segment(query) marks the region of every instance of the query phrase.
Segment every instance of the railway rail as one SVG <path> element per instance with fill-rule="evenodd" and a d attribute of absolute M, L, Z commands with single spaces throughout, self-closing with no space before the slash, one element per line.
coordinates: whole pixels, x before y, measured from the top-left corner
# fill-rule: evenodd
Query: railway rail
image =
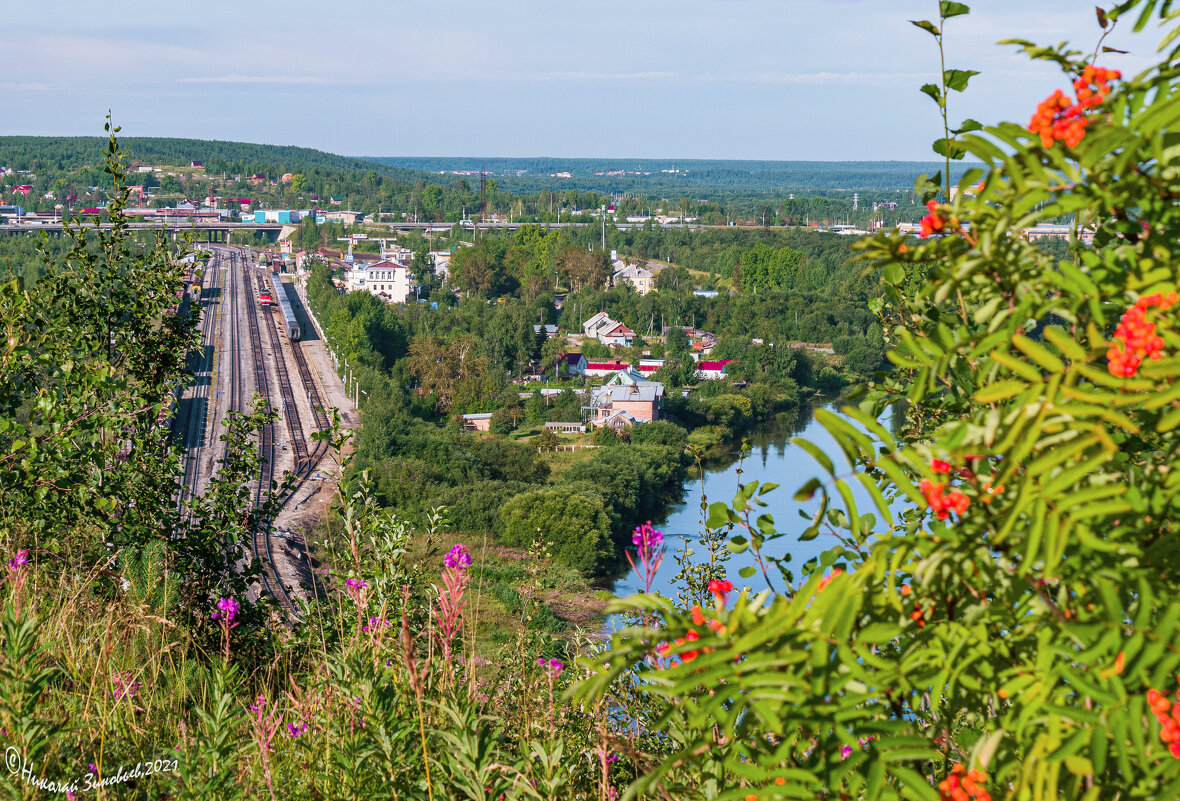
<path fill-rule="evenodd" d="M 190 357 L 190 365 L 198 379 L 194 382 L 192 398 L 182 421 L 178 415 L 174 432 L 178 434 L 185 448 L 185 461 L 184 478 L 178 494 L 178 506 L 184 506 L 195 494 L 201 451 L 206 444 L 205 423 L 208 415 L 209 395 L 212 374 L 213 344 L 217 316 L 208 312 L 215 303 L 222 303 L 221 256 L 215 253 L 203 274 L 201 282 L 196 286 L 198 294 L 198 307 L 204 314 L 201 324 L 202 342 L 200 352 Z M 206 287 L 210 297 L 205 297 Z"/>

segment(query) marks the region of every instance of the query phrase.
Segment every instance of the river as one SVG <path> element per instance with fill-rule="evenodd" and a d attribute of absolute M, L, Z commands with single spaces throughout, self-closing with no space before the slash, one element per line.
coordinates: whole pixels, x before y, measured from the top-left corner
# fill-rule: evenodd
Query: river
<path fill-rule="evenodd" d="M 658 572 L 652 590 L 675 598 L 676 590 L 671 581 L 681 570 L 672 554 L 686 545 L 695 550 L 693 561 L 707 561 L 708 553 L 699 541 L 702 531 L 701 492 L 705 493 L 709 503 L 720 501 L 731 504 L 739 485 L 753 481 L 778 483 L 780 487 L 762 497 L 769 504 L 760 512 L 772 514 L 778 530 L 789 535 L 773 542 L 774 556 L 792 555 L 790 566 L 798 582 L 803 563 L 837 544 L 832 536 L 823 534 L 808 542 L 799 542 L 797 537 L 809 524 L 797 514 L 800 509 L 811 515 L 818 507 L 819 497 L 800 503 L 793 499 L 796 490 L 812 477 L 825 478 L 824 470 L 803 449 L 791 443 L 793 436 L 808 439 L 830 455 L 838 470 L 848 464 L 832 438 L 814 418 L 815 406 L 804 406 L 797 410 L 778 415 L 760 430 L 748 437 L 752 449 L 739 461 L 736 447 L 728 454 L 712 458 L 705 462 L 703 480 L 692 466 L 690 478 L 685 485 L 684 502 L 671 507 L 665 520 L 653 522 L 654 527 L 662 531 L 668 551 Z M 761 591 L 767 584 L 760 573 L 742 579 L 738 572 L 745 566 L 757 566 L 753 554 L 748 550 L 744 553 L 732 555 L 726 566 L 726 576 L 737 589 L 747 585 L 754 591 Z M 643 588 L 634 572 L 628 572 L 615 582 L 613 590 L 619 596 L 631 594 Z M 877 513 L 866 491 L 853 483 L 854 496 L 862 514 L 867 511 Z M 773 588 L 782 592 L 785 583 L 775 567 L 768 566 Z M 817 407 L 838 410 L 840 403 L 830 401 Z"/>

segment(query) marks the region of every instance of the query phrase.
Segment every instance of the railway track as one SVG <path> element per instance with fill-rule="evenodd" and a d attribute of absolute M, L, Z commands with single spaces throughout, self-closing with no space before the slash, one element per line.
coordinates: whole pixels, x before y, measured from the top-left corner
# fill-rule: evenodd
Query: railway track
<path fill-rule="evenodd" d="M 184 506 L 195 494 L 201 451 L 206 445 L 205 423 L 208 415 L 209 395 L 212 376 L 213 340 L 217 316 L 209 312 L 209 308 L 222 302 L 221 256 L 214 254 L 198 288 L 198 308 L 205 312 L 202 321 L 202 345 L 199 353 L 191 357 L 190 365 L 196 376 L 191 401 L 183 422 L 174 430 L 180 432 L 185 450 L 185 463 L 184 478 L 178 496 L 178 506 Z M 212 276 L 208 283 L 209 299 L 204 298 L 207 276 Z"/>
<path fill-rule="evenodd" d="M 289 624 L 297 610 L 274 566 L 271 538 L 274 520 L 268 518 L 261 521 L 253 533 L 253 553 L 262 566 L 261 576 L 265 589 L 279 604 L 285 618 Z M 275 357 L 276 370 L 286 418 L 294 449 L 297 441 L 306 450 L 298 414 L 290 389 L 289 380 L 279 338 L 269 317 L 265 322 Z M 258 305 L 254 289 L 247 299 L 249 308 L 248 323 L 252 345 L 253 362 L 259 391 L 269 408 L 273 408 L 268 379 L 265 368 L 261 338 Z M 260 436 L 259 443 L 262 465 L 255 496 L 255 505 L 260 506 L 265 495 L 271 488 L 275 450 L 273 424 L 266 424 Z M 250 272 L 242 258 L 240 267 L 247 276 Z M 247 289 L 251 288 L 259 283 L 247 280 Z"/>

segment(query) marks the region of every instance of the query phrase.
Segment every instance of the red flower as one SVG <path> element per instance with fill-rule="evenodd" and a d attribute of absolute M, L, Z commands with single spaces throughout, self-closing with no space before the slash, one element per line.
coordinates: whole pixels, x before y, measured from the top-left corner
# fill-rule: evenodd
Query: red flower
<path fill-rule="evenodd" d="M 945 474 L 950 472 L 952 468 L 951 464 L 945 461 L 938 459 L 934 459 L 931 464 L 932 472 Z"/>

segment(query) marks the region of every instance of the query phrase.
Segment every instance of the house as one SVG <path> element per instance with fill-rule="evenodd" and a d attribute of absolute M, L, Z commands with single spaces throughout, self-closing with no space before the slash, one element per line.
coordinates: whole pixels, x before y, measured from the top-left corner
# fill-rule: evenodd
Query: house
<path fill-rule="evenodd" d="M 629 369 L 629 366 L 623 363 L 614 361 L 608 362 L 591 362 L 586 364 L 581 374 L 588 376 L 599 377 L 608 376 L 623 370 Z"/>
<path fill-rule="evenodd" d="M 720 379 L 724 377 L 726 366 L 734 360 L 720 360 L 716 361 L 698 361 L 695 374 L 698 379 L 705 380 L 709 380 Z"/>
<path fill-rule="evenodd" d="M 343 196 L 329 196 L 329 203 L 332 205 L 341 205 L 343 202 Z"/>
<path fill-rule="evenodd" d="M 580 423 L 566 422 L 545 422 L 544 429 L 553 431 L 559 433 L 585 433 L 585 425 Z"/>
<path fill-rule="evenodd" d="M 649 359 L 640 359 L 637 370 L 645 377 L 650 375 L 665 365 L 665 359 L 659 359 L 649 358 Z"/>
<path fill-rule="evenodd" d="M 592 391 L 590 408 L 592 421 L 597 425 L 606 425 L 612 428 L 619 428 L 660 419 L 664 396 L 664 387 L 663 383 L 647 380 L 629 366 L 620 371 L 602 386 Z"/>
<path fill-rule="evenodd" d="M 194 160 L 189 163 L 191 168 L 203 168 L 204 166 L 202 161 L 198 160 Z"/>
<path fill-rule="evenodd" d="M 404 266 L 388 261 L 379 261 L 370 263 L 356 263 L 346 274 L 348 291 L 366 291 L 373 295 L 393 303 L 405 303 L 410 291 L 409 270 Z"/>
<path fill-rule="evenodd" d="M 599 312 L 583 323 L 584 335 L 589 338 L 597 338 L 600 327 L 611 326 L 618 325 L 604 312 Z"/>
<path fill-rule="evenodd" d="M 266 181 L 266 175 L 258 173 L 250 175 L 247 179 L 248 181 L 257 183 Z"/>
<path fill-rule="evenodd" d="M 12 194 L 20 194 L 27 197 L 31 193 L 32 189 L 32 185 L 21 185 L 13 187 Z"/>
<path fill-rule="evenodd" d="M 463 428 L 470 431 L 490 431 L 492 413 L 462 414 Z"/>
<path fill-rule="evenodd" d="M 365 216 L 363 212 L 345 211 L 326 211 L 323 216 L 326 221 L 339 222 L 348 225 L 353 225 L 363 221 Z"/>
<path fill-rule="evenodd" d="M 599 328 L 598 338 L 600 342 L 608 346 L 617 345 L 626 347 L 630 346 L 635 337 L 635 332 L 630 329 L 622 323 L 616 323 L 611 327 L 607 328 L 603 327 Z"/>
<path fill-rule="evenodd" d="M 692 295 L 705 298 L 714 298 L 718 296 L 719 292 L 716 290 L 711 290 L 695 289 Z"/>
<path fill-rule="evenodd" d="M 578 375 L 584 375 L 588 365 L 587 361 L 582 353 L 567 353 L 559 356 L 557 364 L 557 371 L 559 375 L 564 371 L 569 375 L 573 376 Z"/>
<path fill-rule="evenodd" d="M 655 289 L 654 274 L 646 268 L 635 265 L 629 265 L 617 261 L 613 277 L 613 282 L 616 287 L 624 283 L 630 284 L 640 295 L 645 295 Z"/>
<path fill-rule="evenodd" d="M 535 336 L 541 336 L 543 332 L 545 339 L 550 339 L 558 334 L 558 326 L 546 324 L 547 325 L 534 325 L 533 328 Z"/>

